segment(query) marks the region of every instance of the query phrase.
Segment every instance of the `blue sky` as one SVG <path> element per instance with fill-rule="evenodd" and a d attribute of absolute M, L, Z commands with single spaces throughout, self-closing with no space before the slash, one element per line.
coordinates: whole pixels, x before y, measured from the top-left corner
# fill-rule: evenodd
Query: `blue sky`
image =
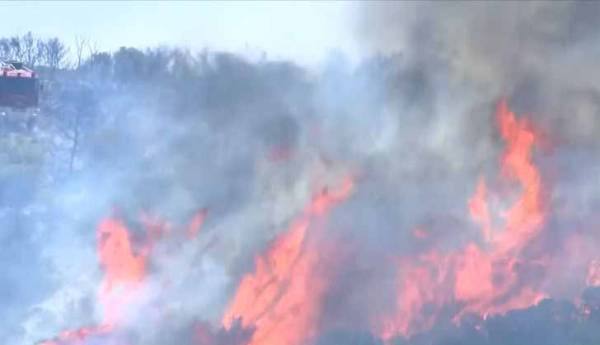
<path fill-rule="evenodd" d="M 33 2 L 5 2 L 0 4 L 0 10 L 3 14 L 0 23 L 0 31 L 3 35 L 22 34 L 30 30 L 42 36 L 57 36 L 69 43 L 74 42 L 76 36 L 92 39 L 101 50 L 114 50 L 121 46 L 148 47 L 162 44 L 187 46 L 193 49 L 200 49 L 204 47 L 240 52 L 251 52 L 266 51 L 269 58 L 286 58 L 309 64 L 322 61 L 334 50 L 341 50 L 351 57 L 357 54 L 355 22 L 358 10 L 355 2 L 293 2 L 289 1 L 273 2 L 244 1 L 202 2 L 179 1 L 159 2 L 100 1 L 92 2 L 60 1 L 37 1 Z"/>

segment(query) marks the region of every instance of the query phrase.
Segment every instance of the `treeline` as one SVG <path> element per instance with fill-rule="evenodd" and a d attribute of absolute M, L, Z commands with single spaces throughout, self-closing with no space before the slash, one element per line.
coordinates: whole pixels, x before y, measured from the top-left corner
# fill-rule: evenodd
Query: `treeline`
<path fill-rule="evenodd" d="M 160 133 L 148 136 L 164 136 L 177 128 L 197 128 L 176 134 L 178 142 L 186 142 L 188 147 L 196 145 L 198 130 L 206 131 L 216 136 L 203 135 L 204 140 L 213 140 L 215 144 L 223 138 L 239 138 L 240 142 L 228 144 L 232 147 L 243 147 L 257 157 L 246 153 L 230 164 L 247 163 L 247 169 L 253 169 L 254 161 L 267 154 L 262 150 L 290 150 L 301 141 L 302 128 L 319 114 L 359 118 L 366 114 L 378 114 L 389 99 L 395 99 L 397 92 L 409 92 L 419 77 L 410 73 L 404 78 L 391 57 L 369 59 L 353 70 L 337 60 L 326 67 L 322 73 L 314 73 L 288 61 L 250 60 L 233 53 L 203 50 L 194 52 L 183 48 L 165 47 L 139 48 L 123 47 L 113 52 L 100 51 L 92 41 L 78 39 L 70 46 L 58 39 L 40 39 L 29 33 L 20 37 L 0 39 L 8 47 L 5 57 L 19 58 L 39 72 L 43 87 L 40 99 L 40 114 L 28 128 L 21 123 L 14 124 L 0 118 L 0 129 L 7 139 L 18 132 L 25 140 L 0 143 L 0 164 L 12 170 L 0 169 L 0 186 L 17 185 L 37 186 L 90 171 L 136 161 L 154 141 L 132 140 L 140 135 L 141 129 L 160 124 Z M 24 199 L 23 203 L 35 198 L 16 191 L 0 197 L 0 204 L 15 204 L 13 198 Z M 193 154 L 178 146 L 169 148 L 168 160 L 177 155 Z M 356 89 L 367 89 L 366 85 L 388 85 L 392 86 L 372 89 L 356 98 Z M 338 151 L 343 149 L 333 144 L 325 150 Z M 230 186 L 245 191 L 245 184 Z M 423 97 L 416 93 L 415 103 Z M 47 50 L 62 52 L 48 55 Z M 151 175 L 149 169 L 144 169 L 144 175 Z M 232 154 L 245 151 L 232 149 Z M 32 187 L 33 194 L 40 187 Z M 239 171 L 239 166 L 229 171 Z M 215 179 L 223 174 L 215 173 Z"/>
<path fill-rule="evenodd" d="M 109 76 L 120 76 L 124 79 L 134 78 L 139 80 L 142 76 L 151 77 L 165 72 L 164 67 L 171 62 L 191 62 L 191 55 L 178 49 L 159 48 L 142 50 L 123 47 L 113 53 L 100 51 L 92 40 L 76 37 L 73 46 L 56 37 L 42 38 L 30 32 L 26 34 L 0 38 L 0 60 L 14 60 L 24 62 L 26 66 L 39 69 L 43 71 L 48 68 L 55 70 L 86 72 L 98 70 Z"/>
<path fill-rule="evenodd" d="M 66 67 L 68 57 L 69 49 L 59 38 L 51 38 L 45 39 L 37 37 L 30 32 L 20 36 L 16 36 L 0 38 L 0 58 L 7 60 L 16 60 L 24 62 L 27 66 L 45 66 L 54 69 Z"/>
<path fill-rule="evenodd" d="M 34 198 L 42 183 L 69 178 L 73 172 L 98 169 L 100 164 L 111 166 L 127 153 L 119 142 L 126 142 L 139 130 L 127 119 L 138 116 L 150 125 L 163 121 L 179 126 L 194 127 L 202 123 L 213 128 L 215 133 L 221 133 L 228 127 L 243 127 L 245 131 L 263 127 L 256 136 L 274 145 L 280 142 L 294 140 L 295 136 L 279 133 L 279 123 L 283 122 L 285 128 L 294 131 L 293 116 L 312 113 L 309 100 L 311 88 L 303 69 L 289 62 L 251 62 L 233 53 L 204 51 L 193 52 L 183 48 L 161 47 L 143 48 L 122 47 L 112 52 L 100 51 L 91 40 L 78 39 L 70 46 L 59 38 L 44 39 L 30 33 L 20 36 L 0 38 L 0 58 L 20 60 L 38 72 L 43 86 L 40 98 L 40 114 L 34 122 L 20 121 L 20 115 L 0 117 L 0 132 L 6 140 L 0 142 L 0 186 L 30 186 L 31 193 L 22 193 L 16 190 L 0 194 L 0 205 L 26 204 Z M 257 125 L 246 125 L 247 119 L 256 116 Z"/>
<path fill-rule="evenodd" d="M 30 32 L 26 34 L 0 38 L 0 59 L 7 60 L 15 60 L 24 62 L 26 66 L 38 69 L 43 72 L 48 68 L 54 70 L 61 70 L 65 72 L 77 72 L 78 77 L 95 77 L 114 78 L 119 81 L 133 81 L 144 82 L 167 76 L 186 79 L 194 72 L 197 77 L 199 71 L 206 71 L 207 64 L 213 64 L 216 60 L 236 69 L 231 73 L 241 72 L 239 63 L 240 59 L 233 54 L 212 54 L 206 51 L 194 54 L 184 49 L 163 47 L 140 49 L 129 47 L 122 47 L 114 52 L 100 51 L 97 46 L 92 40 L 76 37 L 72 46 L 57 37 L 43 38 Z"/>

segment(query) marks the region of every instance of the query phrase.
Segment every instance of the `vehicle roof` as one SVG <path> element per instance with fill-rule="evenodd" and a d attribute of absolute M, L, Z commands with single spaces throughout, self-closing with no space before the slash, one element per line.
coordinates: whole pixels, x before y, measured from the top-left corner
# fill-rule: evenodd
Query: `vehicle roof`
<path fill-rule="evenodd" d="M 12 77 L 31 78 L 35 78 L 35 72 L 32 70 L 22 65 L 20 69 L 15 68 L 14 64 L 18 63 L 15 61 L 0 61 L 0 77 L 4 76 L 5 77 Z"/>

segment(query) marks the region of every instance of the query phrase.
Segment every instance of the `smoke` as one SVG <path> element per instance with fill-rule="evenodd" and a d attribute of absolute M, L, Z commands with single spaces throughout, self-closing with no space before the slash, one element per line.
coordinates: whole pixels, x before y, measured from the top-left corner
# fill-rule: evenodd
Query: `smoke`
<path fill-rule="evenodd" d="M 313 215 L 301 252 L 317 251 L 318 274 L 301 277 L 312 282 L 325 275 L 326 284 L 319 283 L 320 296 L 309 301 L 319 315 L 302 326 L 316 331 L 302 341 L 317 344 L 383 344 L 375 319 L 396 312 L 398 294 L 410 294 L 398 287 L 398 276 L 423 271 L 439 279 L 415 294 L 452 290 L 444 273 L 453 263 L 431 263 L 431 257 L 455 254 L 474 244 L 487 250 L 479 225 L 470 217 L 468 204 L 482 176 L 500 194 L 489 203 L 493 213 L 512 204 L 521 190 L 497 177 L 506 143 L 495 122 L 495 104 L 504 96 L 517 116 L 530 118 L 539 140 L 531 159 L 541 172 L 547 216 L 538 236 L 516 255 L 519 260 L 544 261 L 541 271 L 526 264 L 514 269 L 520 275 L 515 291 L 530 283 L 551 299 L 522 310 L 486 318 L 466 314 L 459 324 L 452 322 L 464 301 L 430 298 L 419 319 L 435 321 L 406 337 L 394 333 L 395 341 L 402 344 L 496 344 L 510 337 L 519 343 L 539 342 L 545 329 L 555 330 L 555 344 L 597 342 L 598 311 L 592 295 L 576 303 L 584 288 L 588 264 L 600 250 L 595 210 L 600 201 L 595 152 L 598 146 L 600 91 L 595 72 L 600 38 L 594 27 L 600 7 L 594 2 L 520 3 L 368 2 L 353 33 L 358 35 L 369 57 L 353 67 L 337 54 L 318 71 L 283 61 L 250 61 L 230 53 L 206 52 L 196 55 L 185 51 L 162 48 L 143 52 L 124 48 L 111 55 L 96 55 L 76 71 L 58 71 L 43 110 L 47 113 L 31 136 L 44 152 L 26 160 L 26 171 L 6 171 L 2 181 L 2 278 L 3 324 L 0 335 L 5 344 L 30 344 L 59 335 L 61 331 L 102 324 L 106 311 L 98 296 L 107 268 L 99 265 L 97 227 L 107 216 L 121 219 L 129 231 L 134 252 L 144 257 L 145 281 L 128 302 L 119 329 L 89 337 L 84 344 L 248 344 L 255 330 L 240 323 L 227 328 L 220 322 L 245 276 L 259 273 L 254 258 L 264 256 L 299 217 L 304 217 L 314 195 L 336 189 L 348 175 L 355 179 L 353 193 L 320 218 Z M 199 210 L 206 209 L 206 216 L 197 236 L 187 239 L 185 230 Z M 17 144 L 7 141 L 5 152 Z"/>
<path fill-rule="evenodd" d="M 445 70 L 446 81 L 457 90 L 474 92 L 478 95 L 492 97 L 501 94 L 508 96 L 514 111 L 539 116 L 542 124 L 549 126 L 563 126 L 560 136 L 565 140 L 582 145 L 593 139 L 596 128 L 593 119 L 595 108 L 591 105 L 598 86 L 593 76 L 599 38 L 595 29 L 595 18 L 600 8 L 597 4 L 589 2 L 565 2 L 554 4 L 540 2 L 516 3 L 467 3 L 439 4 L 431 2 L 398 4 L 380 3 L 366 6 L 361 32 L 366 44 L 377 50 L 401 52 L 406 60 L 431 76 Z"/>
<path fill-rule="evenodd" d="M 550 186 L 544 201 L 550 211 L 544 233 L 528 251 L 528 257 L 551 252 L 555 257 L 544 272 L 544 290 L 554 297 L 577 295 L 582 287 L 587 265 L 598 250 L 598 238 L 594 233 L 598 220 L 590 210 L 597 202 L 597 181 L 588 174 L 596 169 L 589 153 L 597 149 L 598 86 L 593 75 L 596 71 L 599 37 L 595 29 L 594 19 L 600 8 L 597 4 L 588 2 L 565 2 L 557 3 L 535 2 L 476 3 L 468 2 L 445 4 L 430 2 L 408 3 L 382 3 L 364 5 L 364 15 L 359 32 L 368 49 L 388 54 L 395 53 L 412 76 L 418 75 L 422 91 L 411 98 L 418 100 L 425 95 L 423 103 L 430 120 L 421 124 L 423 131 L 447 139 L 434 129 L 441 129 L 446 133 L 456 133 L 455 141 L 445 139 L 443 148 L 434 150 L 459 166 L 461 177 L 467 176 L 474 166 L 486 175 L 497 168 L 489 158 L 498 156 L 498 140 L 494 133 L 486 102 L 503 97 L 507 98 L 512 110 L 532 119 L 542 138 L 542 150 L 535 153 L 534 160 L 541 168 L 544 181 Z M 461 178 L 449 178 L 455 187 Z M 431 342 L 431 335 L 426 335 L 424 342 Z M 461 194 L 449 194 L 454 199 Z M 526 342 L 521 334 L 519 342 Z M 420 164 L 425 161 L 418 155 Z"/>

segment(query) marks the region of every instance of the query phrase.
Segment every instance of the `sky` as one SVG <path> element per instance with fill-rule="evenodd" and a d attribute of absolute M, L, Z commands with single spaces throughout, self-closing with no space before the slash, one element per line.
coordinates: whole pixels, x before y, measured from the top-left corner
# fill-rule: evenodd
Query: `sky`
<path fill-rule="evenodd" d="M 220 2 L 162 1 L 100 1 L 92 2 L 60 1 L 31 1 L 26 2 L 7 2 L 0 4 L 0 11 L 5 13 L 9 11 L 26 15 L 3 15 L 0 24 L 0 31 L 4 36 L 24 33 L 31 31 L 43 37 L 56 36 L 71 44 L 77 36 L 90 39 L 102 50 L 115 50 L 122 46 L 145 47 L 161 45 L 184 46 L 199 50 L 205 48 L 255 54 L 264 51 L 269 59 L 291 59 L 304 64 L 322 63 L 333 51 L 341 51 L 353 59 L 359 52 L 354 29 L 357 11 L 356 2 L 292 2 L 226 1 Z"/>

